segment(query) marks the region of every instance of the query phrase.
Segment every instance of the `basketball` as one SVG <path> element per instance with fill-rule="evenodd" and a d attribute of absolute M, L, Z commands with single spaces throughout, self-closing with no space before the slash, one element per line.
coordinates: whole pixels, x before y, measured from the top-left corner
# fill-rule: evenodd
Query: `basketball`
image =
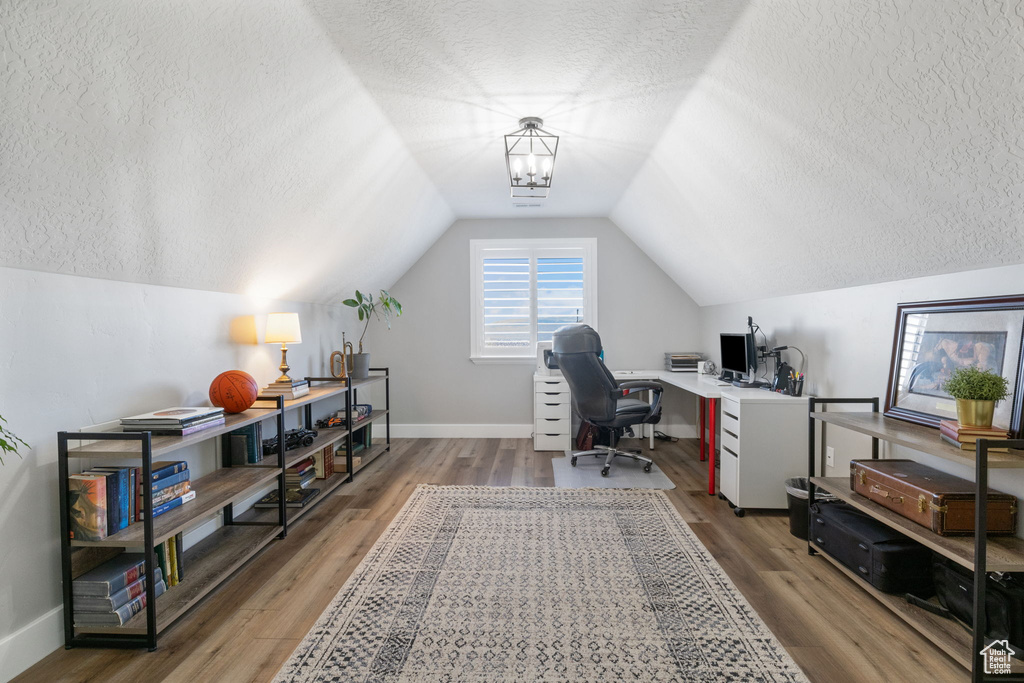
<path fill-rule="evenodd" d="M 259 389 L 258 384 L 252 376 L 245 372 L 237 370 L 231 370 L 222 373 L 216 377 L 210 385 L 209 396 L 213 406 L 223 407 L 226 413 L 240 413 L 250 408 L 256 400 Z"/>

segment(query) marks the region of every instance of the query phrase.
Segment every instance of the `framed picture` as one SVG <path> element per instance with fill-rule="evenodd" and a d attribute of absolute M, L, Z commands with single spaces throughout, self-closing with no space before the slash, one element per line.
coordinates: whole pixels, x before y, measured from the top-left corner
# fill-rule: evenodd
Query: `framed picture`
<path fill-rule="evenodd" d="M 944 385 L 955 368 L 972 366 L 993 371 L 1008 379 L 1010 396 L 996 405 L 993 426 L 1009 430 L 1014 438 L 1020 436 L 1022 407 L 1024 400 L 1024 295 L 898 304 L 893 348 L 884 411 L 886 416 L 937 428 L 941 419 L 956 419 L 956 401 L 945 392 Z"/>

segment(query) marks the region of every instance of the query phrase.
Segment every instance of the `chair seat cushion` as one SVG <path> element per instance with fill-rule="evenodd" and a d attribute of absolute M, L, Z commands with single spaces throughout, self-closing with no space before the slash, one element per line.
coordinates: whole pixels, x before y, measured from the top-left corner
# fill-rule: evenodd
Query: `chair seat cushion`
<path fill-rule="evenodd" d="M 621 398 L 616 403 L 616 416 L 620 416 L 630 414 L 637 414 L 642 415 L 647 413 L 650 408 L 650 404 L 642 400 L 630 398 Z"/>

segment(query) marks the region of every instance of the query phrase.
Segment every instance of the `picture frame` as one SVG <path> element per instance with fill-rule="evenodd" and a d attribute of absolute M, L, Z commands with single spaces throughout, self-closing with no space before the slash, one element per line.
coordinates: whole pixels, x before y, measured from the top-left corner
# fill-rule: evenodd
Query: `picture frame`
<path fill-rule="evenodd" d="M 997 403 L 993 426 L 1008 429 L 1011 438 L 1020 438 L 1022 408 L 1024 404 L 1024 294 L 1020 295 L 905 303 L 898 304 L 884 411 L 886 417 L 938 428 L 940 420 L 956 420 L 955 401 L 941 388 L 951 372 L 959 367 L 973 366 L 994 371 L 1006 378 L 1009 385 L 1009 397 Z"/>

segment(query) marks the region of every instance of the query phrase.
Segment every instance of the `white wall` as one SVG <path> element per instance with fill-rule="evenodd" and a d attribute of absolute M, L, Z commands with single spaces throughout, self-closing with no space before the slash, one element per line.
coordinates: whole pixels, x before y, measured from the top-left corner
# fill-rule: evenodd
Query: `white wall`
<path fill-rule="evenodd" d="M 208 404 L 208 384 L 218 373 L 232 368 L 247 371 L 263 385 L 277 377 L 281 346 L 261 343 L 266 312 L 282 310 L 299 312 L 304 342 L 290 347 L 288 357 L 294 378 L 323 374 L 330 351 L 339 348 L 342 330 L 355 328 L 351 309 L 255 299 L 246 296 L 0 268 L 0 411 L 11 429 L 31 445 L 22 458 L 8 456 L 0 471 L 0 678 L 9 678 L 62 644 L 56 431 L 71 430 L 166 406 Z M 213 442 L 184 454 L 197 477 L 214 468 Z"/>
<path fill-rule="evenodd" d="M 381 324 L 372 325 L 366 348 L 390 364 L 395 377 L 391 399 L 404 427 L 398 434 L 470 435 L 479 434 L 530 436 L 533 417 L 533 365 L 477 365 L 470 361 L 470 239 L 557 237 L 593 237 L 597 239 L 599 325 L 609 367 L 613 369 L 640 369 L 663 368 L 665 351 L 690 350 L 697 342 L 697 305 L 607 218 L 561 219 L 459 219 L 389 291 L 403 303 L 404 314 L 389 331 Z M 665 404 L 679 406 L 660 428 L 673 432 L 673 423 L 686 434 L 692 431 L 692 402 L 671 401 L 667 396 Z"/>
<path fill-rule="evenodd" d="M 701 347 L 718 357 L 718 333 L 726 331 L 744 331 L 748 314 L 765 331 L 772 345 L 795 345 L 807 354 L 805 393 L 823 397 L 879 397 L 883 408 L 884 403 L 898 303 L 1024 293 L 1024 265 L 1011 266 L 812 293 L 700 308 Z M 836 448 L 836 465 L 830 474 L 846 476 L 850 459 L 870 457 L 869 439 L 838 428 L 829 428 L 828 442 Z M 1024 471 L 999 469 L 990 472 L 991 487 L 1024 497 Z M 923 454 L 904 452 L 900 457 L 911 457 L 938 468 L 973 480 L 973 471 L 969 468 Z M 799 363 L 799 354 L 785 351 L 787 362 Z"/>
<path fill-rule="evenodd" d="M 378 287 L 392 284 L 451 223 L 454 215 L 346 61 L 341 49 L 305 0 L 188 0 L 166 3 L 113 0 L 70 0 L 58 3 L 0 1 L 0 83 L 4 84 L 0 107 L 0 265 L 62 273 L 335 304 L 356 287 Z"/>

